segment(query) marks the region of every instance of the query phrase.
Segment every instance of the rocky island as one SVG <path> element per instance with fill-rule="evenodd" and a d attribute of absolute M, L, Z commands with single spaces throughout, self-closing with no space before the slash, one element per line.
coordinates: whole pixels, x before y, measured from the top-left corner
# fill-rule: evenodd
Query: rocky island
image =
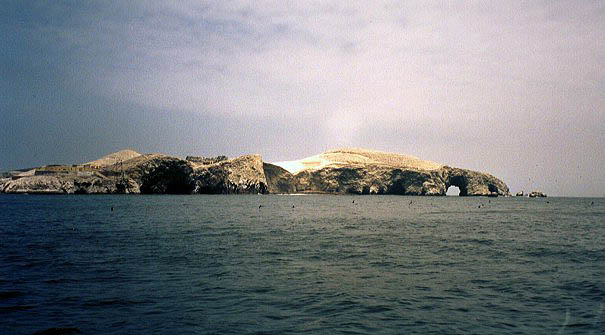
<path fill-rule="evenodd" d="M 6 173 L 0 180 L 0 193 L 110 194 L 115 193 L 172 194 L 280 194 L 303 193 L 344 194 L 382 194 L 444 196 L 450 186 L 458 186 L 461 196 L 509 196 L 509 189 L 504 182 L 490 174 L 438 164 L 411 156 L 363 149 L 338 149 L 295 161 L 268 163 L 263 161 L 260 155 L 247 155 L 230 159 L 224 156 L 210 158 L 189 156 L 185 159 L 159 154 L 141 154 L 131 150 L 123 150 L 84 164 L 72 165 L 52 165 Z"/>

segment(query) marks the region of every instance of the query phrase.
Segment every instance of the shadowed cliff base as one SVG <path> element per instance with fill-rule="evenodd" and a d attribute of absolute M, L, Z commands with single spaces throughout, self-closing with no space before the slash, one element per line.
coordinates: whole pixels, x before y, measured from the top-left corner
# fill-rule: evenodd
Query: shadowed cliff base
<path fill-rule="evenodd" d="M 490 174 L 446 166 L 411 156 L 361 149 L 338 149 L 296 161 L 272 163 L 263 162 L 260 155 L 247 155 L 230 159 L 223 156 L 216 158 L 196 157 L 184 160 L 160 154 L 140 154 L 130 150 L 120 151 L 86 164 L 66 166 L 46 166 L 18 172 L 0 180 L 0 193 L 134 193 L 159 194 L 279 194 L 304 193 L 341 194 L 379 194 L 444 196 L 450 186 L 458 186 L 461 196 L 509 196 L 509 190 L 506 184 Z"/>

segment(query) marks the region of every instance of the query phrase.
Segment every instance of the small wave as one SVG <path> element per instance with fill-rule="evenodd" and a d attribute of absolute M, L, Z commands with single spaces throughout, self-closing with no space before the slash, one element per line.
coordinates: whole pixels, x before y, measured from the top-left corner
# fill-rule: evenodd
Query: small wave
<path fill-rule="evenodd" d="M 420 306 L 421 311 L 422 310 L 432 310 L 436 308 L 436 305 L 434 304 L 428 304 L 430 305 L 426 305 Z"/>
<path fill-rule="evenodd" d="M 431 291 L 432 289 L 431 287 L 423 286 L 415 286 L 414 289 L 421 291 Z"/>
<path fill-rule="evenodd" d="M 348 299 L 340 300 L 332 303 L 325 302 L 321 302 L 318 304 L 313 304 L 305 306 L 305 312 L 314 315 L 330 316 L 334 316 L 339 315 L 355 308 L 359 305 L 356 302 Z"/>
<path fill-rule="evenodd" d="M 66 296 L 68 297 L 63 297 L 58 299 L 57 302 L 60 303 L 79 303 L 81 300 L 82 299 L 78 296 Z"/>
<path fill-rule="evenodd" d="M 267 293 L 273 291 L 273 289 L 269 287 L 259 287 L 251 290 L 250 292 L 254 293 L 261 294 Z"/>
<path fill-rule="evenodd" d="M 507 322 L 500 322 L 494 325 L 496 328 L 503 329 L 507 329 L 515 328 L 519 327 L 515 324 L 514 324 Z"/>
<path fill-rule="evenodd" d="M 582 281 L 580 282 L 569 282 L 559 286 L 559 289 L 575 294 L 580 294 L 593 300 L 597 301 L 601 301 L 603 296 L 605 296 L 605 291 L 603 287 L 596 283 L 587 281 Z"/>
<path fill-rule="evenodd" d="M 140 304 L 145 303 L 145 301 L 139 301 L 120 299 L 105 299 L 103 300 L 92 301 L 84 303 L 84 306 L 89 307 L 114 306 L 128 306 Z"/>
<path fill-rule="evenodd" d="M 444 291 L 451 294 L 455 297 L 469 297 L 471 294 L 466 290 L 456 287 L 457 288 L 445 289 Z"/>
<path fill-rule="evenodd" d="M 525 252 L 526 255 L 532 257 L 537 257 L 541 258 L 546 257 L 559 258 L 563 258 L 575 263 L 581 263 L 585 261 L 594 261 L 598 259 L 603 256 L 602 251 L 579 250 L 563 246 L 554 245 L 554 246 L 541 247 L 533 248 Z"/>
<path fill-rule="evenodd" d="M 28 310 L 32 309 L 36 307 L 35 305 L 16 305 L 14 306 L 0 306 L 0 314 L 5 314 L 22 311 Z"/>
<path fill-rule="evenodd" d="M 272 256 L 279 256 L 285 254 L 281 251 L 270 250 L 262 253 L 263 255 Z"/>
<path fill-rule="evenodd" d="M 382 305 L 378 305 L 376 306 L 369 306 L 365 308 L 364 307 L 363 313 L 370 314 L 383 313 L 387 312 L 392 311 L 392 308 Z"/>
<path fill-rule="evenodd" d="M 291 316 L 285 315 L 265 315 L 265 317 L 271 320 L 282 320 L 287 319 Z"/>
<path fill-rule="evenodd" d="M 581 327 L 591 327 L 594 325 L 587 323 L 576 323 L 572 324 L 568 324 L 566 327 L 570 328 Z"/>
<path fill-rule="evenodd" d="M 76 334 L 80 334 L 82 333 L 79 328 L 71 327 L 53 327 L 47 329 L 35 332 L 33 335 L 65 335 Z"/>
<path fill-rule="evenodd" d="M 11 299 L 24 295 L 24 293 L 20 291 L 2 291 L 4 292 L 0 292 L 0 300 L 4 300 Z"/>
<path fill-rule="evenodd" d="M 219 271 L 221 272 L 217 272 L 215 273 L 209 274 L 209 277 L 218 278 L 228 275 L 230 273 L 227 271 Z"/>
<path fill-rule="evenodd" d="M 397 265 L 397 264 L 393 262 L 380 260 L 381 261 L 376 261 L 368 263 L 372 266 L 381 267 L 396 267 Z"/>
<path fill-rule="evenodd" d="M 32 261 L 28 262 L 25 262 L 18 264 L 19 267 L 27 269 L 27 268 L 31 268 L 41 266 L 48 263 L 41 261 Z"/>
<path fill-rule="evenodd" d="M 74 282 L 74 280 L 66 278 L 51 278 L 53 279 L 48 279 L 44 280 L 44 283 L 51 284 L 58 284 L 65 283 Z"/>
<path fill-rule="evenodd" d="M 344 259 L 353 259 L 366 257 L 368 254 L 364 252 L 360 253 L 353 253 L 345 255 L 340 258 Z"/>
<path fill-rule="evenodd" d="M 464 240 L 460 240 L 460 242 L 476 244 L 489 246 L 494 244 L 494 242 L 493 240 L 483 239 L 462 239 Z"/>

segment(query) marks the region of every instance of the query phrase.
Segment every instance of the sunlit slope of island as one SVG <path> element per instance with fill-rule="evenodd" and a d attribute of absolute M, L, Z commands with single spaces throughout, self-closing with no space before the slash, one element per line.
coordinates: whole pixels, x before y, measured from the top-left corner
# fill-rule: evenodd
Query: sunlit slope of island
<path fill-rule="evenodd" d="M 461 195 L 481 195 L 486 196 L 509 195 L 509 190 L 506 184 L 494 176 L 485 173 L 450 167 L 410 156 L 364 149 L 338 149 L 296 161 L 282 162 L 274 164 L 263 162 L 260 155 L 247 155 L 231 159 L 223 156 L 211 158 L 189 156 L 185 159 L 159 154 L 140 154 L 131 150 L 124 150 L 85 164 L 45 166 L 14 174 L 0 180 L 0 192 L 9 193 L 117 193 L 200 194 L 313 193 L 343 194 L 445 195 L 449 186 L 458 186 Z"/>
<path fill-rule="evenodd" d="M 412 156 L 364 149 L 345 148 L 326 152 L 321 154 L 296 161 L 280 162 L 274 164 L 290 172 L 297 192 L 324 193 L 385 194 L 414 195 L 445 195 L 448 188 L 453 185 L 460 188 L 460 195 L 509 195 L 509 190 L 505 183 L 489 174 L 464 169 L 454 168 Z"/>
<path fill-rule="evenodd" d="M 102 157 L 96 160 L 84 164 L 82 165 L 87 165 L 98 168 L 111 166 L 140 156 L 142 155 L 134 150 L 126 149 Z"/>
<path fill-rule="evenodd" d="M 374 166 L 395 167 L 404 169 L 409 168 L 423 170 L 435 170 L 444 166 L 434 162 L 423 160 L 413 156 L 390 153 L 372 150 L 352 148 L 346 148 L 326 152 L 299 160 L 274 163 L 294 174 L 304 170 L 315 170 L 328 167 L 349 167 L 373 165 Z"/>

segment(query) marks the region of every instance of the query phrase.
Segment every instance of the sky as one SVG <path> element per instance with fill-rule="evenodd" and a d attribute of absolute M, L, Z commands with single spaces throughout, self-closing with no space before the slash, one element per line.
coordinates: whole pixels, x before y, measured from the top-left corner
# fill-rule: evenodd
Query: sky
<path fill-rule="evenodd" d="M 506 181 L 512 192 L 536 190 L 558 196 L 605 196 L 605 1 L 285 1 L 3 1 L 0 12 L 0 171 L 50 164 L 82 163 L 128 147 L 142 153 L 159 152 L 171 155 L 235 156 L 258 153 L 268 162 L 298 159 L 336 148 L 357 147 L 407 154 L 453 166 L 488 172 Z"/>

